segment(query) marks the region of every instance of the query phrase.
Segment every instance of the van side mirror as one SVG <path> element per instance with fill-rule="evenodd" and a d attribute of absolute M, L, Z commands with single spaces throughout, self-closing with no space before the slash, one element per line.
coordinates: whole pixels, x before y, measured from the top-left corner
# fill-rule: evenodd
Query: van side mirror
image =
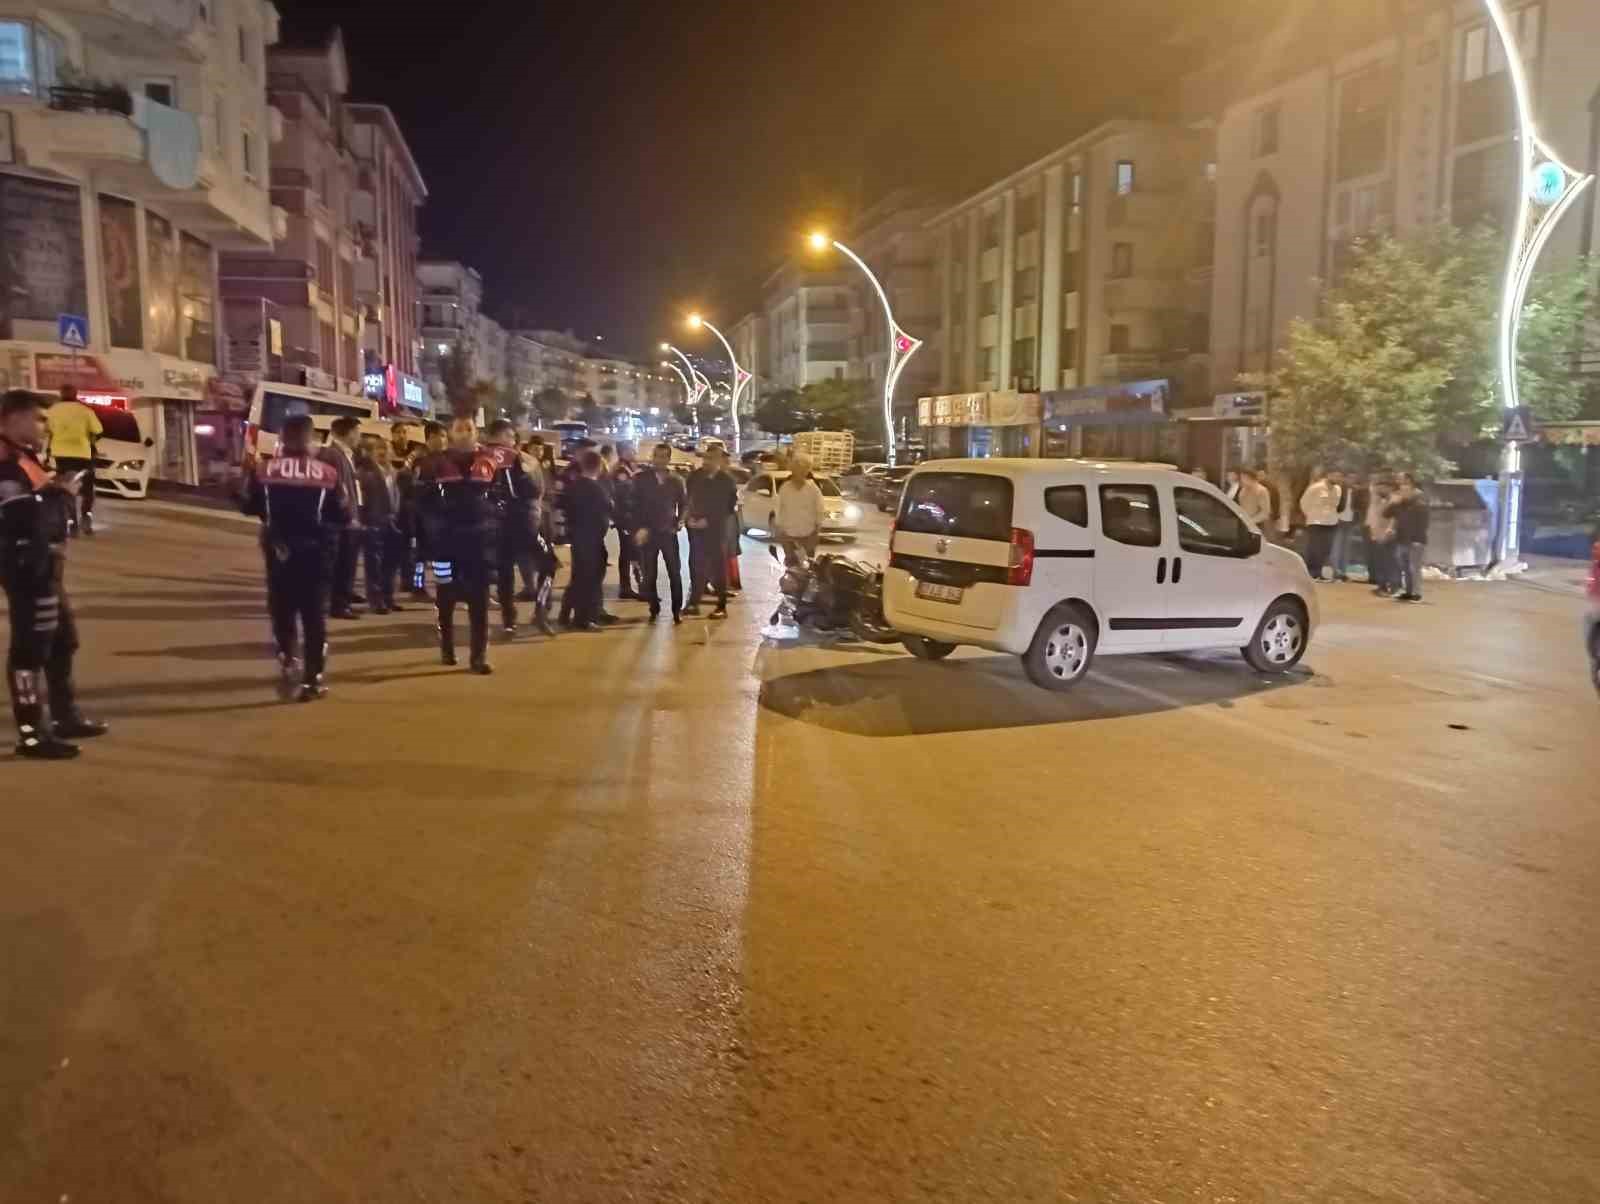
<path fill-rule="evenodd" d="M 147 448 L 152 448 L 156 445 L 153 437 L 146 437 L 143 441 L 143 446 Z"/>
<path fill-rule="evenodd" d="M 1263 536 L 1258 532 L 1247 529 L 1246 536 L 1241 548 L 1242 555 L 1246 558 L 1257 556 L 1261 553 L 1263 546 Z"/>

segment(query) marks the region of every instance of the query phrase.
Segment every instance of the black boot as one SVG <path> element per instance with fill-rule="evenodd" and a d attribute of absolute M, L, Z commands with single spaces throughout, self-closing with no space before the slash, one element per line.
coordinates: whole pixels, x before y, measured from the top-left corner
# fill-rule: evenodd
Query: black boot
<path fill-rule="evenodd" d="M 328 691 L 322 674 L 318 674 L 313 677 L 308 677 L 298 690 L 298 701 L 303 703 L 319 700 L 326 697 Z"/>
<path fill-rule="evenodd" d="M 458 664 L 455 649 L 453 626 L 447 626 L 441 623 L 438 628 L 441 663 L 446 666 L 454 666 Z"/>
<path fill-rule="evenodd" d="M 87 739 L 106 735 L 110 729 L 107 724 L 86 718 L 78 708 L 76 701 L 76 693 L 69 660 L 65 665 L 47 668 L 50 708 L 53 721 L 52 730 L 57 739 Z"/>
<path fill-rule="evenodd" d="M 80 755 L 77 747 L 57 739 L 44 725 L 43 707 L 38 696 L 38 674 L 32 671 L 14 670 L 9 675 L 10 692 L 19 735 L 15 751 L 19 758 L 46 760 L 68 760 Z"/>

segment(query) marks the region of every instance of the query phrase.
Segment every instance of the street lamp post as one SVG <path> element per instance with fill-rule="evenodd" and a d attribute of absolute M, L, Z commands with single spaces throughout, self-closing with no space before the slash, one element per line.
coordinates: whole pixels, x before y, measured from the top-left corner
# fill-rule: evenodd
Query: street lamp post
<path fill-rule="evenodd" d="M 687 355 L 670 343 L 662 342 L 661 349 L 677 356 L 688 370 L 690 385 L 690 394 L 687 399 L 691 414 L 691 422 L 695 438 L 699 439 L 700 427 L 698 416 L 698 404 L 701 399 L 710 389 L 709 381 L 699 371 Z"/>
<path fill-rule="evenodd" d="M 811 234 L 809 241 L 813 250 L 820 252 L 832 248 L 850 259 L 868 278 L 882 305 L 888 333 L 888 359 L 884 381 L 883 404 L 886 461 L 891 468 L 896 462 L 896 439 L 894 426 L 893 397 L 899 379 L 912 356 L 923 346 L 923 342 L 911 336 L 897 325 L 887 294 L 877 278 L 860 256 L 843 244 L 820 232 Z"/>
<path fill-rule="evenodd" d="M 1484 0 L 1503 47 L 1512 83 L 1518 124 L 1519 191 L 1499 315 L 1498 362 L 1504 417 L 1504 452 L 1499 486 L 1495 562 L 1515 564 L 1520 554 L 1521 443 L 1532 433 L 1519 394 L 1518 345 L 1527 293 L 1539 257 L 1561 219 L 1594 180 L 1594 175 L 1580 173 L 1563 162 L 1538 134 L 1525 67 L 1502 0 Z"/>
<path fill-rule="evenodd" d="M 695 329 L 703 327 L 711 331 L 721 343 L 725 350 L 732 368 L 733 380 L 730 405 L 730 411 L 733 439 L 733 457 L 737 460 L 741 453 L 741 435 L 739 411 L 739 403 L 745 388 L 751 380 L 751 374 L 739 365 L 729 340 L 717 327 L 697 313 L 689 315 L 688 324 Z"/>

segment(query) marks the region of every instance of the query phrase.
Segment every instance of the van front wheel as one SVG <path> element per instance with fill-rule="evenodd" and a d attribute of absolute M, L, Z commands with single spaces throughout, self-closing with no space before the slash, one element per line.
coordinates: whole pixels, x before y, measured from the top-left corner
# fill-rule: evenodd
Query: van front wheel
<path fill-rule="evenodd" d="M 1086 676 L 1093 659 L 1097 642 L 1096 626 L 1093 619 L 1082 606 L 1071 602 L 1054 607 L 1044 618 L 1028 651 L 1022 658 L 1026 674 L 1036 686 L 1055 691 L 1065 691 L 1074 687 Z"/>
<path fill-rule="evenodd" d="M 1296 666 L 1306 651 L 1309 637 L 1304 610 L 1296 600 L 1280 599 L 1268 608 L 1250 642 L 1240 650 L 1248 664 L 1258 672 L 1271 675 L 1286 673 Z"/>
<path fill-rule="evenodd" d="M 915 636 L 903 636 L 901 641 L 906 650 L 917 659 L 927 661 L 937 661 L 945 659 L 955 651 L 957 645 Z"/>

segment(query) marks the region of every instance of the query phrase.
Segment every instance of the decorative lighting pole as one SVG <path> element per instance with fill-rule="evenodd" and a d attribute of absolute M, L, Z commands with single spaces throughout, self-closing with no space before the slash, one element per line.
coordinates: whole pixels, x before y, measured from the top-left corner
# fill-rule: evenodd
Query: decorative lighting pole
<path fill-rule="evenodd" d="M 702 327 L 711 331 L 724 347 L 732 369 L 733 379 L 730 407 L 733 441 L 732 455 L 736 461 L 740 456 L 741 427 L 739 412 L 739 402 L 753 375 L 739 365 L 729 341 L 718 328 L 696 312 L 687 319 L 691 328 L 698 329 Z"/>
<path fill-rule="evenodd" d="M 1514 563 L 1520 554 L 1521 444 L 1532 433 L 1519 393 L 1518 346 L 1526 297 L 1537 261 L 1561 219 L 1594 180 L 1594 176 L 1578 172 L 1563 162 L 1538 134 L 1525 67 L 1502 0 L 1484 0 L 1502 45 L 1513 87 L 1518 125 L 1519 192 L 1500 310 L 1498 360 L 1505 422 L 1503 435 L 1505 446 L 1499 489 L 1495 559 L 1499 563 Z"/>
<path fill-rule="evenodd" d="M 691 413 L 691 422 L 695 439 L 699 439 L 700 427 L 698 416 L 698 403 L 710 390 L 709 381 L 696 367 L 687 355 L 670 343 L 664 342 L 661 345 L 662 350 L 675 354 L 688 370 L 691 392 L 687 400 Z"/>
<path fill-rule="evenodd" d="M 923 342 L 906 333 L 896 322 L 888 297 L 880 282 L 864 261 L 848 247 L 818 231 L 810 236 L 809 243 L 814 251 L 823 252 L 831 248 L 846 256 L 866 275 L 882 304 L 888 333 L 888 358 L 883 391 L 883 415 L 885 427 L 885 453 L 888 466 L 896 465 L 896 438 L 894 426 L 893 397 L 899 379 L 910 359 L 923 346 Z"/>

